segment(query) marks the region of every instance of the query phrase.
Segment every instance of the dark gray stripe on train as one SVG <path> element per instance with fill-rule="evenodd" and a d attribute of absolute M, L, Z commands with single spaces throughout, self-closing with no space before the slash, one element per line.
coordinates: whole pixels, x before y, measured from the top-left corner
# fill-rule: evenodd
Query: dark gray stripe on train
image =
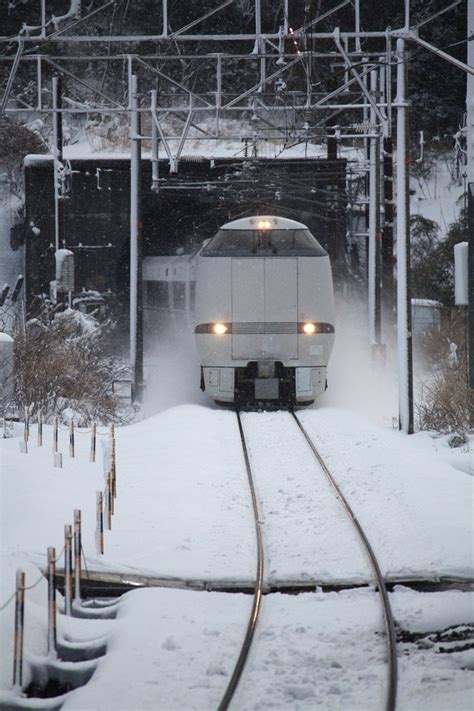
<path fill-rule="evenodd" d="M 307 335 L 303 329 L 306 322 L 236 322 L 232 323 L 222 322 L 226 329 L 225 333 L 220 335 L 238 334 L 239 335 L 264 335 L 292 334 L 299 333 Z M 334 325 L 327 323 L 317 323 L 313 322 L 315 326 L 315 333 L 310 335 L 335 333 Z M 213 329 L 214 323 L 206 323 L 195 326 L 195 334 L 211 334 L 215 335 Z"/>

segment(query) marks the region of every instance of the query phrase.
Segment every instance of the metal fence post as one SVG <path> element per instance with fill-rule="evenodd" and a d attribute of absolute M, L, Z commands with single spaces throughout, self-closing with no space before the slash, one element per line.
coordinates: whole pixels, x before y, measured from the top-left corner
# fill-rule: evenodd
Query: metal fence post
<path fill-rule="evenodd" d="M 41 447 L 43 443 L 43 421 L 42 410 L 40 409 L 38 413 L 38 424 L 37 443 L 37 447 Z"/>
<path fill-rule="evenodd" d="M 106 494 L 107 498 L 107 526 L 108 530 L 112 530 L 112 516 L 114 512 L 113 509 L 113 505 L 112 472 L 110 471 L 107 478 Z"/>
<path fill-rule="evenodd" d="M 117 494 L 116 477 L 116 452 L 115 431 L 114 426 L 112 426 L 112 440 L 111 463 L 111 467 L 112 489 L 112 495 L 115 499 Z"/>
<path fill-rule="evenodd" d="M 96 446 L 97 426 L 95 422 L 94 422 L 92 426 L 91 437 L 90 461 L 91 462 L 95 463 L 96 459 Z"/>
<path fill-rule="evenodd" d="M 96 491 L 96 539 L 97 551 L 99 555 L 104 555 L 104 528 L 103 505 L 103 495 L 101 491 Z"/>
<path fill-rule="evenodd" d="M 29 439 L 29 408 L 25 406 L 24 411 L 25 422 L 24 423 L 24 437 L 25 447 L 27 447 Z"/>
<path fill-rule="evenodd" d="M 24 623 L 24 603 L 25 581 L 25 574 L 22 570 L 17 570 L 16 577 L 15 615 L 14 630 L 14 649 L 13 672 L 13 686 L 18 689 L 22 689 L 23 679 L 23 647 L 24 635 L 23 631 Z"/>
<path fill-rule="evenodd" d="M 58 451 L 58 442 L 59 422 L 59 418 L 55 417 L 54 421 L 53 436 L 53 452 L 56 454 Z"/>
<path fill-rule="evenodd" d="M 48 563 L 48 633 L 47 637 L 48 641 L 48 654 L 51 655 L 55 653 L 56 649 L 56 566 L 56 551 L 54 547 L 48 547 L 47 551 Z"/>
<path fill-rule="evenodd" d="M 70 423 L 69 450 L 70 457 L 73 458 L 75 457 L 75 441 L 74 422 L 74 418 L 72 418 Z"/>
<path fill-rule="evenodd" d="M 72 572 L 72 542 L 73 534 L 71 525 L 65 525 L 65 538 L 64 561 L 64 576 L 65 598 L 65 614 L 71 616 L 72 614 L 72 587 L 73 583 Z"/>
<path fill-rule="evenodd" d="M 74 600 L 80 602 L 81 600 L 81 552 L 82 548 L 81 535 L 81 510 L 74 510 Z"/>

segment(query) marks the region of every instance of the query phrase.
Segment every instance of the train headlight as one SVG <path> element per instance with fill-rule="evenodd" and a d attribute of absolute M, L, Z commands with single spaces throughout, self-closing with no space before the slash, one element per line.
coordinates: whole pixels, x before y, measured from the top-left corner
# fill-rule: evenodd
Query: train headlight
<path fill-rule="evenodd" d="M 222 335 L 226 333 L 228 329 L 226 325 L 222 323 L 214 323 L 212 327 L 212 332 L 217 335 Z"/>
<path fill-rule="evenodd" d="M 316 326 L 315 324 L 311 322 L 306 322 L 308 323 L 304 323 L 303 328 L 304 333 L 308 335 L 314 334 L 316 331 Z"/>
<path fill-rule="evenodd" d="M 266 230 L 271 229 L 271 222 L 268 220 L 259 220 L 257 223 L 257 229 L 260 230 Z"/>

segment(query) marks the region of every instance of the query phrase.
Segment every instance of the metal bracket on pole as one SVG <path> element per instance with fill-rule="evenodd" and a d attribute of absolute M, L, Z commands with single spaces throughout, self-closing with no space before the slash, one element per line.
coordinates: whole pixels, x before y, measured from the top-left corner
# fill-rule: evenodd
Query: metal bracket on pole
<path fill-rule="evenodd" d="M 339 28 L 336 28 L 333 34 L 335 43 L 347 66 L 353 75 L 360 87 L 363 93 L 367 99 L 380 122 L 383 125 L 386 120 L 373 98 L 371 94 L 367 89 L 359 74 L 351 61 L 349 56 L 346 52 L 340 40 L 340 32 Z"/>
<path fill-rule="evenodd" d="M 189 95 L 189 111 L 182 133 L 177 150 L 176 155 L 176 163 L 178 162 L 181 156 L 192 122 L 194 114 L 193 109 L 193 99 L 192 95 Z"/>
<path fill-rule="evenodd" d="M 393 31 L 392 36 L 414 42 L 465 72 L 474 75 L 474 67 L 471 66 L 459 60 L 440 49 L 420 38 L 416 31 L 412 31 L 401 30 L 399 31 Z"/>
<path fill-rule="evenodd" d="M 177 166 L 175 157 L 172 153 L 168 142 L 165 136 L 160 122 L 158 118 L 157 111 L 157 91 L 152 89 L 151 94 L 151 113 L 152 119 L 157 129 L 159 134 L 169 161 L 170 167 L 170 173 L 177 173 Z"/>

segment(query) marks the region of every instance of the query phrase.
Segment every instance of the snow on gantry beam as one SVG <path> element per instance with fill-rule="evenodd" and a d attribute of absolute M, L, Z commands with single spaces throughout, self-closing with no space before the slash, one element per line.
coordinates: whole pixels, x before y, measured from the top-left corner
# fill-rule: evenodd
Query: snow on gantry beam
<path fill-rule="evenodd" d="M 170 35 L 158 34 L 160 35 L 124 35 L 96 36 L 92 35 L 68 36 L 63 35 L 59 37 L 51 36 L 44 39 L 40 37 L 24 37 L 25 42 L 39 44 L 43 42 L 79 43 L 84 42 L 106 43 L 135 42 L 170 42 Z M 180 35 L 171 41 L 218 41 L 227 42 L 231 41 L 240 42 L 259 39 L 270 40 L 279 40 L 279 33 L 264 33 L 260 35 L 253 33 L 245 34 L 206 34 Z M 378 31 L 376 32 L 340 32 L 341 38 L 353 39 L 362 38 L 373 38 L 386 39 L 387 31 Z M 333 39 L 333 32 L 313 33 L 309 32 L 304 35 L 310 39 Z M 0 43 L 11 43 L 11 37 L 0 36 Z M 391 36 L 397 36 L 395 30 Z"/>

